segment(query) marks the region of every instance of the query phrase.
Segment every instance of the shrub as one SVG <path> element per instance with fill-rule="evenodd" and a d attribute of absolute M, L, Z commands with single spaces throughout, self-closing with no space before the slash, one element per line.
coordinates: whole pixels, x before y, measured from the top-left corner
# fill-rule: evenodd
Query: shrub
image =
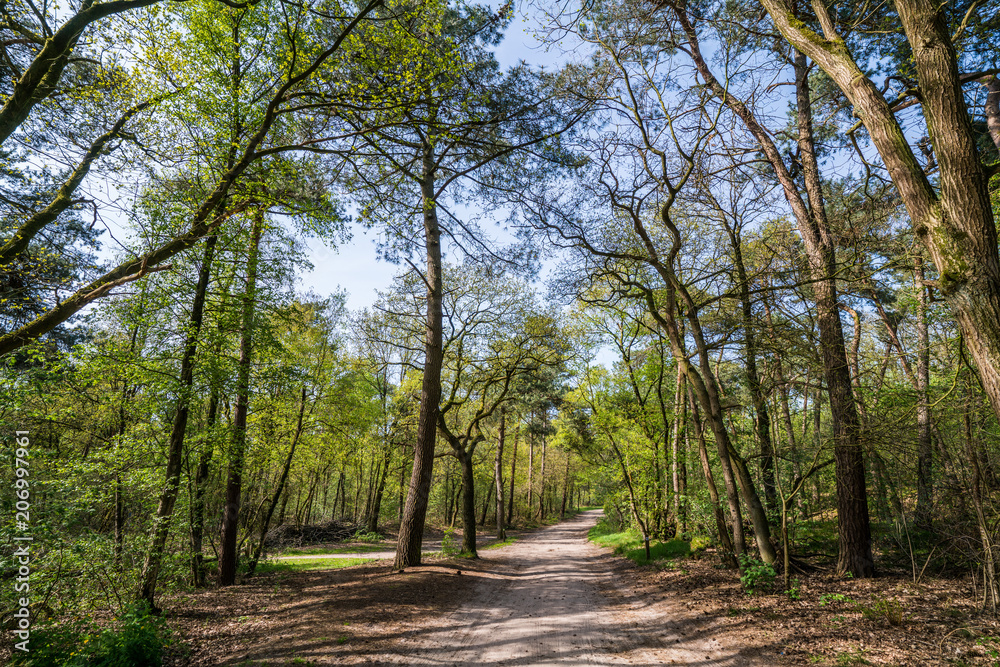
<path fill-rule="evenodd" d="M 744 552 L 739 559 L 742 573 L 740 581 L 748 595 L 752 595 L 756 592 L 762 590 L 772 590 L 776 576 L 776 572 L 772 566 L 759 560 Z"/>
<path fill-rule="evenodd" d="M 457 554 L 460 549 L 456 536 L 455 528 L 449 527 L 445 529 L 442 541 L 442 553 L 449 556 Z"/>
<path fill-rule="evenodd" d="M 894 598 L 880 600 L 869 606 L 863 606 L 859 605 L 859 609 L 865 618 L 872 620 L 884 620 L 891 626 L 898 626 L 904 624 L 908 617 L 904 603 Z"/>

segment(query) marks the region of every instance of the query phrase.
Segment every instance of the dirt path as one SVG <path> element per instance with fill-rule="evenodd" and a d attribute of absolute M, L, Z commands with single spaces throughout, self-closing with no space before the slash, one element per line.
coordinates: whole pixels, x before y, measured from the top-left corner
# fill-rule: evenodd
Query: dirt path
<path fill-rule="evenodd" d="M 639 576 L 632 564 L 586 541 L 586 532 L 602 515 L 597 510 L 520 537 L 513 545 L 481 552 L 482 559 L 433 558 L 420 567 L 396 572 L 384 561 L 348 568 L 260 576 L 236 587 L 188 592 L 168 602 L 174 624 L 191 649 L 165 662 L 168 667 L 314 665 L 518 666 L 565 665 L 676 665 L 729 667 L 783 664 L 784 646 L 773 644 L 757 623 L 749 627 L 752 637 L 733 633 L 734 620 L 711 595 L 691 595 L 687 584 L 670 591 Z"/>
<path fill-rule="evenodd" d="M 389 664 L 434 665 L 652 665 L 673 664 L 696 665 L 749 665 L 757 664 L 722 645 L 712 635 L 712 623 L 691 609 L 664 609 L 662 604 L 645 608 L 641 601 L 629 601 L 617 588 L 614 574 L 608 570 L 605 552 L 586 541 L 586 531 L 598 521 L 601 511 L 589 511 L 576 518 L 538 532 L 502 550 L 505 563 L 497 577 L 483 578 L 473 589 L 469 600 L 433 628 L 420 628 L 401 640 L 410 647 Z"/>

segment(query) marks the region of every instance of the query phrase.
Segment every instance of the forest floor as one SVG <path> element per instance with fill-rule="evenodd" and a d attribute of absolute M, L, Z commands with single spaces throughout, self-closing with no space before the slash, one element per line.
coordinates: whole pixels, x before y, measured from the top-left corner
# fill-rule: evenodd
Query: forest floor
<path fill-rule="evenodd" d="M 780 594 L 746 596 L 733 572 L 719 569 L 714 559 L 670 561 L 670 566 L 640 566 L 587 542 L 587 530 L 597 522 L 601 511 L 592 511 L 525 535 L 512 545 L 482 551 L 480 560 L 429 557 L 423 566 L 396 573 L 387 561 L 322 571 L 271 573 L 230 589 L 197 591 L 162 600 L 187 649 L 171 655 L 167 665 L 301 665 L 318 664 L 421 665 L 714 665 L 898 665 L 999 665 L 1000 629 L 994 619 L 979 615 L 960 582 L 934 579 L 915 586 L 896 576 L 863 581 L 812 575 L 799 588 L 797 601 Z M 879 614 L 879 601 L 890 601 L 889 615 Z"/>

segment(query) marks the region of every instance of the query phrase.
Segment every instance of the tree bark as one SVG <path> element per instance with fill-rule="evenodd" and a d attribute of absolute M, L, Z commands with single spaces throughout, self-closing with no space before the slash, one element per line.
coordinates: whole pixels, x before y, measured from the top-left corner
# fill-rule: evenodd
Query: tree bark
<path fill-rule="evenodd" d="M 250 374 L 252 359 L 253 325 L 256 301 L 256 289 L 260 242 L 263 230 L 264 210 L 255 211 L 248 255 L 246 285 L 243 298 L 240 353 L 236 386 L 237 398 L 234 414 L 232 439 L 229 454 L 229 466 L 222 526 L 221 545 L 219 560 L 219 585 L 224 586 L 234 585 L 235 581 L 238 553 L 238 522 L 241 502 L 243 469 L 245 453 L 250 384 Z"/>
<path fill-rule="evenodd" d="M 545 475 L 547 443 L 547 439 L 543 434 L 541 439 L 542 443 L 540 479 L 539 503 L 538 514 L 539 520 L 545 520 L 545 498 L 546 480 Z"/>
<path fill-rule="evenodd" d="M 681 446 L 682 438 L 686 438 L 687 418 L 687 393 L 686 380 L 679 364 L 675 392 L 675 406 L 674 429 L 672 447 L 672 475 L 673 509 L 676 536 L 681 537 L 685 531 L 686 525 L 686 500 L 687 472 Z M 714 502 L 718 511 L 717 491 L 713 491 L 716 496 Z M 714 480 L 710 483 L 714 489 Z"/>
<path fill-rule="evenodd" d="M 434 197 L 434 180 L 435 158 L 433 148 L 427 144 L 424 149 L 421 189 L 426 250 L 426 269 L 427 301 L 425 351 L 420 408 L 412 474 L 399 532 L 399 537 L 394 565 L 396 569 L 419 565 L 421 561 L 421 547 L 431 483 L 441 392 L 441 371 L 443 360 L 441 231 L 438 222 Z"/>
<path fill-rule="evenodd" d="M 461 465 L 462 482 L 461 499 L 461 509 L 463 528 L 462 552 L 473 558 L 478 558 L 476 547 L 475 486 L 472 451 L 465 451 L 456 449 L 455 453 Z"/>
<path fill-rule="evenodd" d="M 725 516 L 721 507 L 720 498 L 709 461 L 703 426 L 692 394 L 690 398 L 692 410 L 692 418 L 699 447 L 699 455 L 709 494 L 720 540 L 721 554 L 721 559 L 731 567 L 737 567 L 736 554 L 733 543 L 726 524 Z"/>
<path fill-rule="evenodd" d="M 205 431 L 207 440 L 204 450 L 199 458 L 194 481 L 194 497 L 192 501 L 191 535 L 192 553 L 191 561 L 193 585 L 197 587 L 204 586 L 206 573 L 203 568 L 203 548 L 205 493 L 205 488 L 209 476 L 210 466 L 214 451 L 213 431 L 217 420 L 219 397 L 217 387 L 213 385 L 208 406 Z"/>
<path fill-rule="evenodd" d="M 814 61 L 831 77 L 853 105 L 854 114 L 863 122 L 902 198 L 916 234 L 930 254 L 939 275 L 937 285 L 953 311 L 995 414 L 1000 417 L 1000 260 L 997 245 L 997 232 L 987 185 L 988 175 L 981 161 L 959 77 L 957 59 L 945 13 L 933 0 L 896 0 L 894 5 L 914 57 L 923 114 L 939 168 L 937 192 L 913 152 L 902 128 L 880 90 L 853 59 L 827 11 L 819 0 L 812 2 L 822 25 L 822 37 L 796 18 L 788 0 L 760 0 L 785 38 Z"/>
<path fill-rule="evenodd" d="M 389 467 L 391 460 L 391 449 L 386 446 L 383 457 L 380 474 L 374 496 L 373 502 L 367 517 L 366 531 L 370 533 L 377 533 L 378 529 L 385 488 L 389 471 Z"/>

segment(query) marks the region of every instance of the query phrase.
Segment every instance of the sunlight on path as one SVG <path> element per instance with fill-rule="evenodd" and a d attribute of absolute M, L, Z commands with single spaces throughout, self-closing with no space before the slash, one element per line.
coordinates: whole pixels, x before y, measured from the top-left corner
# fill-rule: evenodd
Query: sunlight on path
<path fill-rule="evenodd" d="M 665 619 L 651 609 L 629 608 L 637 605 L 612 601 L 605 595 L 610 575 L 602 558 L 602 550 L 586 541 L 586 531 L 598 521 L 601 511 L 587 511 L 574 519 L 543 530 L 505 549 L 504 555 L 519 566 L 497 579 L 484 579 L 472 599 L 446 618 L 442 626 L 414 633 L 396 664 L 429 665 L 657 665 L 668 664 L 732 666 L 754 664 L 726 649 L 690 618 Z"/>

